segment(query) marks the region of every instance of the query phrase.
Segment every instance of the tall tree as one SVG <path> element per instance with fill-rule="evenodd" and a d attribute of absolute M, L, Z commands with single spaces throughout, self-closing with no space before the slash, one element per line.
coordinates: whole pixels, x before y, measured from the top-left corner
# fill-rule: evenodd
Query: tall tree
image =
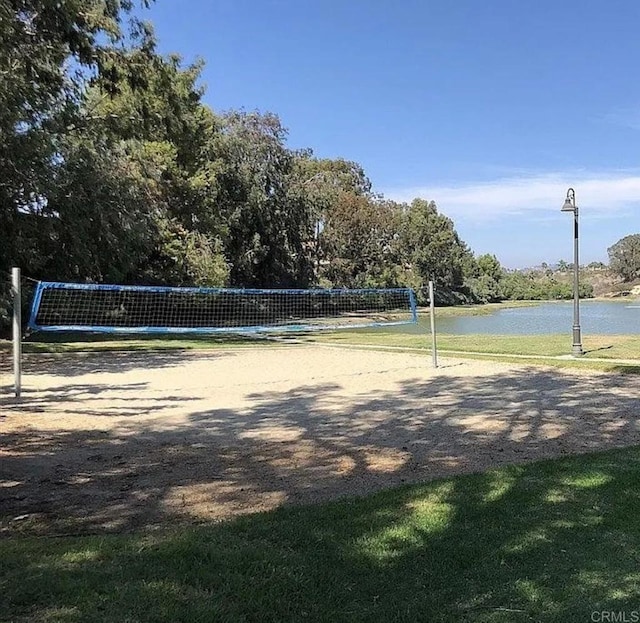
<path fill-rule="evenodd" d="M 231 267 L 230 282 L 240 286 L 275 287 L 304 286 L 310 283 L 312 276 L 312 259 L 308 241 L 313 240 L 313 221 L 309 204 L 301 193 L 296 191 L 293 173 L 295 155 L 285 144 L 287 132 L 276 115 L 268 114 L 232 112 L 224 116 L 222 146 L 225 164 L 219 201 L 222 217 L 226 225 L 225 249 Z"/>
<path fill-rule="evenodd" d="M 626 282 L 640 277 L 640 234 L 634 234 L 624 237 L 618 241 L 608 249 L 608 253 L 610 262 L 610 269 L 614 272 L 622 277 Z"/>
<path fill-rule="evenodd" d="M 399 260 L 398 233 L 401 218 L 400 207 L 392 202 L 383 201 L 351 192 L 341 192 L 326 212 L 324 228 L 321 235 L 323 257 L 326 263 L 321 275 L 332 285 L 338 287 L 382 287 L 397 285 Z"/>
<path fill-rule="evenodd" d="M 74 122 L 87 74 L 100 71 L 108 48 L 123 37 L 120 21 L 133 8 L 130 0 L 75 0 L 71 2 L 52 2 L 48 0 L 0 0 L 0 180 L 0 270 L 4 272 L 11 263 L 23 264 L 22 249 L 30 250 L 31 244 L 23 245 L 25 233 L 32 226 L 26 215 L 39 215 L 50 189 L 51 173 L 57 163 L 59 133 Z"/>
<path fill-rule="evenodd" d="M 21 265 L 27 274 L 43 263 L 41 241 L 52 225 L 47 208 L 60 160 L 59 136 L 75 122 L 87 78 L 100 72 L 106 53 L 124 38 L 122 23 L 134 6 L 131 0 L 80 0 L 53 2 L 49 0 L 0 0 L 0 276 L 0 317 L 6 318 L 8 303 L 6 275 L 10 265 Z M 134 30 L 141 28 L 138 21 L 130 20 Z"/>
<path fill-rule="evenodd" d="M 489 254 L 484 254 L 479 256 L 471 265 L 471 270 L 467 270 L 465 276 L 465 284 L 473 301 L 480 302 L 496 302 L 502 300 L 504 295 L 501 285 L 504 275 L 504 270 L 495 255 Z"/>
<path fill-rule="evenodd" d="M 422 199 L 415 199 L 405 210 L 400 236 L 403 256 L 419 279 L 423 289 L 429 280 L 433 280 L 444 300 L 455 300 L 454 292 L 464 292 L 464 277 L 467 264 L 474 259 L 467 246 L 459 237 L 452 220 L 438 212 L 436 204 Z"/>
<path fill-rule="evenodd" d="M 326 226 L 331 210 L 341 202 L 345 193 L 360 197 L 371 197 L 371 183 L 361 166 L 357 163 L 341 159 L 316 159 L 310 150 L 302 150 L 295 153 L 290 185 L 289 194 L 305 204 L 307 213 L 312 222 L 313 230 L 313 239 L 308 241 L 306 247 L 311 251 L 313 270 L 313 282 L 317 284 L 326 277 L 321 269 L 321 261 L 326 263 L 326 250 L 322 249 L 323 232 Z"/>
<path fill-rule="evenodd" d="M 108 244 L 121 240 L 123 249 L 132 244 L 136 252 L 120 253 L 122 266 L 115 274 L 119 280 L 217 285 L 226 282 L 227 270 L 222 251 L 221 237 L 223 230 L 216 204 L 219 164 L 212 147 L 220 133 L 220 122 L 200 101 L 202 90 L 197 84 L 200 71 L 200 63 L 184 68 L 176 55 L 164 57 L 157 54 L 152 34 L 147 28 L 136 45 L 124 50 L 113 50 L 105 66 L 105 73 L 93 80 L 83 107 L 82 132 L 67 133 L 62 142 L 63 171 L 68 189 L 55 194 L 55 207 L 65 228 L 64 217 L 70 212 L 73 216 L 66 225 L 99 221 L 100 236 L 94 236 L 91 248 L 83 247 L 82 253 L 93 259 L 95 269 L 113 256 Z M 125 180 L 129 191 L 113 186 L 108 167 L 109 159 L 123 166 L 118 178 Z M 75 161 L 97 180 L 89 186 L 67 166 Z M 101 280 L 114 270 L 83 273 L 85 277 Z M 101 180 L 114 191 L 96 195 Z M 76 195 L 85 196 L 81 203 L 71 201 Z"/>

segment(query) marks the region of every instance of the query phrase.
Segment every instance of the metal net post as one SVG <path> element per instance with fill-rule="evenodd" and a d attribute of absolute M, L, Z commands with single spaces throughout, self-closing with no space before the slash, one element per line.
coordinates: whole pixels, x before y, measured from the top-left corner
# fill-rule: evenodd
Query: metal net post
<path fill-rule="evenodd" d="M 438 367 L 436 336 L 435 313 L 434 286 L 433 281 L 429 281 L 429 291 L 430 313 L 430 323 L 432 343 L 432 363 L 434 368 Z"/>
<path fill-rule="evenodd" d="M 12 328 L 13 340 L 13 361 L 14 377 L 15 397 L 20 399 L 21 395 L 22 350 L 21 325 L 21 283 L 20 268 L 14 267 L 12 270 L 12 278 L 13 322 Z"/>

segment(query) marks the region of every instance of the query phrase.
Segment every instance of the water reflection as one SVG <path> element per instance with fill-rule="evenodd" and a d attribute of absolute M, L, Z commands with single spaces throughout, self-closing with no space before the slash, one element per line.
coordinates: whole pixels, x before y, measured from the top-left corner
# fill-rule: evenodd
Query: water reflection
<path fill-rule="evenodd" d="M 492 314 L 473 316 L 439 317 L 437 321 L 438 332 L 449 334 L 520 334 L 524 335 L 539 334 L 556 334 L 571 331 L 573 316 L 573 302 L 546 302 L 533 306 L 497 310 Z M 580 319 L 583 332 L 589 334 L 640 334 L 640 300 L 608 301 L 594 301 L 586 300 L 580 302 Z M 406 327 L 402 330 L 417 333 L 428 331 L 429 315 L 423 315 L 418 326 Z"/>

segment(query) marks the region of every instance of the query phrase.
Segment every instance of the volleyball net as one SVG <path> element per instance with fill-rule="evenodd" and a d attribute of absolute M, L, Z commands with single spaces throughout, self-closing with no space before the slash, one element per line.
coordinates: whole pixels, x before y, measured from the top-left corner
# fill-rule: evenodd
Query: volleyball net
<path fill-rule="evenodd" d="M 28 324 L 30 330 L 57 332 L 146 333 L 247 333 L 349 329 L 410 324 L 417 322 L 416 299 L 413 290 L 406 288 L 368 289 L 253 289 L 147 286 L 38 282 L 35 291 Z"/>

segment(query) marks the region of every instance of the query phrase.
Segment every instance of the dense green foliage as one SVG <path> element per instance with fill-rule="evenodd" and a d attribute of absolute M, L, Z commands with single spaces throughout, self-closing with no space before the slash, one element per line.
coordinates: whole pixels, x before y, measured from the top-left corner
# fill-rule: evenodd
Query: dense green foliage
<path fill-rule="evenodd" d="M 1 274 L 0 315 L 6 322 L 8 270 L 19 265 L 28 278 L 58 280 L 182 285 L 195 284 L 268 287 L 351 287 L 412 286 L 424 303 L 427 280 L 435 280 L 440 303 L 495 301 L 505 298 L 567 297 L 571 293 L 553 283 L 532 285 L 504 272 L 494 256 L 474 257 L 449 218 L 439 213 L 435 203 L 418 199 L 407 205 L 386 200 L 372 192 L 371 183 L 360 165 L 340 159 L 317 159 L 311 150 L 294 151 L 287 146 L 287 132 L 276 115 L 240 112 L 216 113 L 203 104 L 199 62 L 185 67 L 178 56 L 157 53 L 152 28 L 134 17 L 131 0 L 82 0 L 54 3 L 43 0 L 0 0 L 0 270 Z"/>
<path fill-rule="evenodd" d="M 472 276 L 467 281 L 473 301 L 496 302 L 503 300 L 556 300 L 569 299 L 573 297 L 573 285 L 572 272 L 567 271 L 569 266 L 565 261 L 558 264 L 558 271 L 554 271 L 547 267 L 537 270 L 532 269 L 509 271 L 503 269 L 495 256 L 487 254 L 477 258 Z M 579 284 L 580 296 L 584 298 L 593 296 L 593 286 L 581 276 Z"/>
<path fill-rule="evenodd" d="M 635 234 L 624 237 L 608 249 L 611 270 L 620 276 L 626 281 L 631 281 L 640 277 L 640 234 Z"/>
<path fill-rule="evenodd" d="M 502 281 L 502 295 L 504 299 L 517 300 L 549 300 L 570 299 L 573 295 L 573 285 L 571 279 L 562 281 L 555 276 L 542 274 L 536 271 L 514 271 L 506 274 Z M 579 281 L 579 291 L 582 298 L 593 296 L 593 289 L 591 285 L 583 280 Z"/>

